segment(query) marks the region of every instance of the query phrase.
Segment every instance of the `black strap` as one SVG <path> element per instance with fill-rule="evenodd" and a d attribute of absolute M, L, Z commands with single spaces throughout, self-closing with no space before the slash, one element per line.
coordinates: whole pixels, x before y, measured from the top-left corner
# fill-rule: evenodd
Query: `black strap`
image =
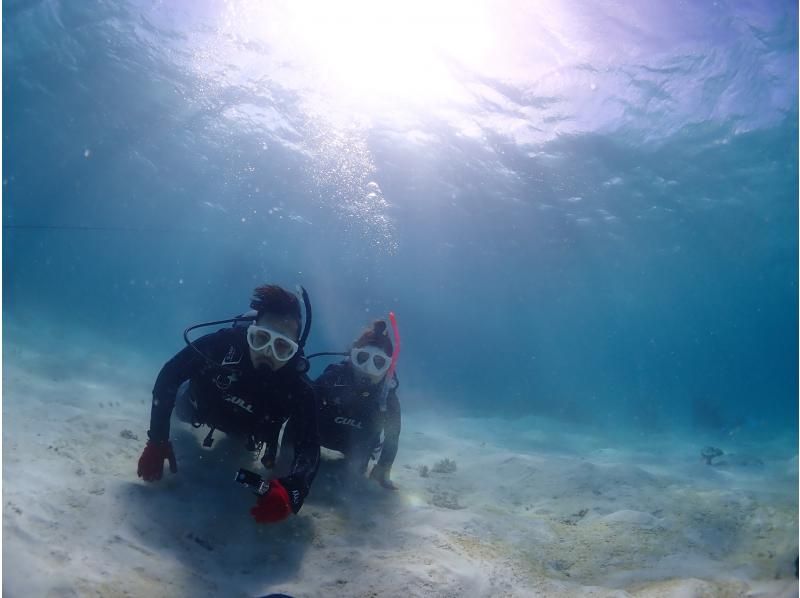
<path fill-rule="evenodd" d="M 203 446 L 206 447 L 210 447 L 212 446 L 214 441 L 213 436 L 213 434 L 216 428 L 214 426 L 210 426 L 210 430 L 205 438 L 203 442 Z"/>

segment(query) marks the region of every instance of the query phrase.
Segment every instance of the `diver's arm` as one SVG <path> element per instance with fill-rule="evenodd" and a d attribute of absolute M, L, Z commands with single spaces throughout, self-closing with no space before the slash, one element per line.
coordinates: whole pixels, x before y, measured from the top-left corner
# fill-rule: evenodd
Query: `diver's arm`
<path fill-rule="evenodd" d="M 387 398 L 387 405 L 386 418 L 384 426 L 384 440 L 377 466 L 389 470 L 394 462 L 399 446 L 399 438 L 401 430 L 401 413 L 400 404 L 395 390 L 391 390 Z"/>
<path fill-rule="evenodd" d="M 147 437 L 156 442 L 168 440 L 170 429 L 170 419 L 174 406 L 178 387 L 185 381 L 202 372 L 207 366 L 206 361 L 193 349 L 187 346 L 168 361 L 162 368 L 158 375 L 153 390 L 150 425 Z M 203 337 L 194 342 L 196 347 L 211 358 L 214 353 L 214 349 L 222 340 L 218 332 Z"/>
<path fill-rule="evenodd" d="M 289 475 L 279 479 L 280 483 L 287 489 L 292 512 L 297 513 L 300 509 L 308 493 L 319 466 L 320 450 L 316 413 L 316 404 L 313 389 L 306 383 L 302 381 L 298 394 L 293 398 L 295 409 L 290 417 L 294 422 L 295 435 L 293 439 L 294 445 L 294 458 Z"/>

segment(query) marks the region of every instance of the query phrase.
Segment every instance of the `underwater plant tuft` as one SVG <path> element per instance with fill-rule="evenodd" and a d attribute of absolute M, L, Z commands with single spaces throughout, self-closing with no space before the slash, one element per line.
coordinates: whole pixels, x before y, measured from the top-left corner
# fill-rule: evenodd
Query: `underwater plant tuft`
<path fill-rule="evenodd" d="M 445 458 L 434 465 L 431 471 L 435 473 L 454 473 L 457 469 L 456 461 Z"/>

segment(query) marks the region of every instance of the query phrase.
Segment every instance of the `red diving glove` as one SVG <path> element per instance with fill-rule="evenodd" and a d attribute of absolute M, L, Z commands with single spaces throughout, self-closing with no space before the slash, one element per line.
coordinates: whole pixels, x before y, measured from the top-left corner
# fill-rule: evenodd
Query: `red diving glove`
<path fill-rule="evenodd" d="M 274 479 L 269 482 L 270 486 L 266 494 L 259 496 L 257 504 L 249 511 L 257 523 L 272 523 L 281 521 L 289 516 L 291 511 L 288 492 L 278 480 Z"/>
<path fill-rule="evenodd" d="M 137 472 L 138 476 L 149 482 L 161 479 L 163 474 L 163 465 L 165 458 L 169 463 L 171 473 L 177 473 L 177 463 L 170 440 L 159 441 L 148 440 L 145 448 L 138 462 L 138 467 Z"/>

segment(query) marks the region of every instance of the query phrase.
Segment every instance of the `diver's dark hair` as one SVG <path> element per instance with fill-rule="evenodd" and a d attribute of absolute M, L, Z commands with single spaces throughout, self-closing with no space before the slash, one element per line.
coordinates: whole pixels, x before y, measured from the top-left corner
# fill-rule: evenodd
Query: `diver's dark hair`
<path fill-rule="evenodd" d="M 301 321 L 301 313 L 300 304 L 297 296 L 289 292 L 277 285 L 262 285 L 254 289 L 250 304 L 251 309 L 256 310 L 259 318 L 266 313 L 276 316 L 281 317 L 294 319 L 297 323 L 297 334 L 300 335 Z"/>
<path fill-rule="evenodd" d="M 388 334 L 387 326 L 385 320 L 375 320 L 358 338 L 354 343 L 353 347 L 375 346 L 383 350 L 387 355 L 391 357 L 393 353 L 393 346 Z"/>

